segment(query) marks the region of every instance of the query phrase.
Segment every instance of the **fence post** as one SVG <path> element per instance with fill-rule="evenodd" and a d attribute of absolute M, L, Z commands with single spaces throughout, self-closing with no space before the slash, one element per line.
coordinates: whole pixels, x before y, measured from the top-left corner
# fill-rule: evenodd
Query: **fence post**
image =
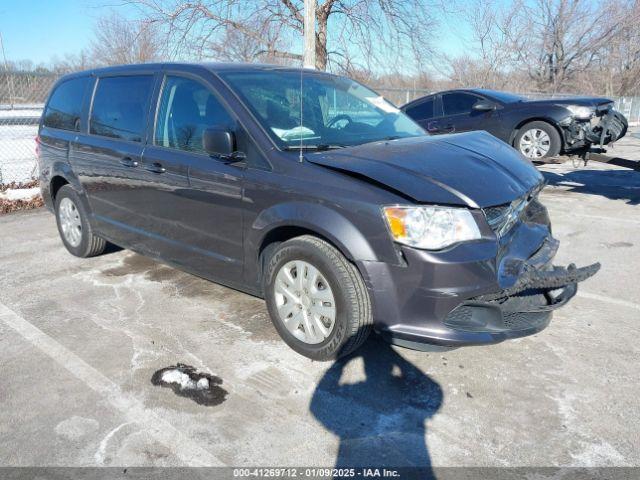
<path fill-rule="evenodd" d="M 8 64 L 4 48 L 2 33 L 0 31 L 0 48 L 2 52 L 5 70 L 7 74 L 7 78 L 9 90 L 9 99 L 10 107 L 13 111 L 14 105 L 14 93 L 13 76 L 9 75 L 9 71 Z"/>

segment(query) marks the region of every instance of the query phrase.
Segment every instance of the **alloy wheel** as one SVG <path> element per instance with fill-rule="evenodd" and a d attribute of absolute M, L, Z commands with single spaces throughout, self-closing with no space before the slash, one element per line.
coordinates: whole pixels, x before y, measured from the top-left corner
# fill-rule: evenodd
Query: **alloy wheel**
<path fill-rule="evenodd" d="M 77 207 L 71 199 L 66 197 L 61 200 L 58 213 L 61 229 L 65 240 L 73 247 L 77 247 L 80 245 L 82 238 L 82 223 L 80 218 L 80 214 Z"/>

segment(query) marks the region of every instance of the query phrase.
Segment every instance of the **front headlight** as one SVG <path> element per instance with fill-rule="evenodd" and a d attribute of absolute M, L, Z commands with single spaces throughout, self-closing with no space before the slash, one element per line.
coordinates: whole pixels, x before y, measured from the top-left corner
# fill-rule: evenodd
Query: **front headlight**
<path fill-rule="evenodd" d="M 418 248 L 433 250 L 438 250 L 457 243 L 481 238 L 479 229 L 470 211 L 462 208 L 452 208 L 436 206 L 391 206 L 383 208 L 385 218 L 392 236 L 396 242 Z"/>
<path fill-rule="evenodd" d="M 577 119 L 586 120 L 590 119 L 594 115 L 595 109 L 591 107 L 575 105 L 562 105 L 570 111 L 572 116 Z"/>

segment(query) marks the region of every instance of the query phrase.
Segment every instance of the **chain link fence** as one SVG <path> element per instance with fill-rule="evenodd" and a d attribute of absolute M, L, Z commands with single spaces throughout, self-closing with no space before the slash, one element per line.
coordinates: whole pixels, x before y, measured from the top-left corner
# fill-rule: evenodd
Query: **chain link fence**
<path fill-rule="evenodd" d="M 0 71 L 0 186 L 14 183 L 19 184 L 26 183 L 37 178 L 36 147 L 36 139 L 38 125 L 44 102 L 53 83 L 57 80 L 57 76 L 48 74 L 41 74 L 30 72 L 12 72 Z"/>
<path fill-rule="evenodd" d="M 37 127 L 44 103 L 51 87 L 58 77 L 54 75 L 29 72 L 12 72 L 0 71 L 0 187 L 12 184 L 23 184 L 37 178 L 36 143 Z M 373 88 L 396 105 L 401 105 L 432 92 L 424 89 L 415 89 L 381 87 Z M 640 125 L 640 97 L 622 97 L 616 99 L 616 108 L 628 118 L 631 125 Z M 530 98 L 550 97 L 549 95 L 537 94 L 524 94 Z M 556 95 L 556 97 L 566 97 L 571 95 Z"/>

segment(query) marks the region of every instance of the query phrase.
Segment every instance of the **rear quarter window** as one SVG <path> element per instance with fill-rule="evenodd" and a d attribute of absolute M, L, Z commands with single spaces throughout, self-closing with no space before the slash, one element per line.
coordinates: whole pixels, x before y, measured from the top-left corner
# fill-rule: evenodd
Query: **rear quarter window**
<path fill-rule="evenodd" d="M 140 75 L 136 76 L 124 76 L 104 77 L 99 79 L 94 96 L 90 121 L 90 133 L 102 136 L 138 142 L 142 142 L 147 122 L 147 116 L 154 78 L 152 75 Z"/>
<path fill-rule="evenodd" d="M 434 99 L 430 97 L 430 99 L 423 101 L 416 105 L 410 107 L 406 109 L 406 114 L 412 118 L 416 120 L 422 120 L 432 118 L 434 115 Z"/>
<path fill-rule="evenodd" d="M 43 114 L 43 124 L 47 127 L 73 131 L 80 131 L 80 120 L 84 96 L 87 87 L 91 80 L 90 76 L 71 79 L 64 81 L 57 86 L 52 93 Z"/>

